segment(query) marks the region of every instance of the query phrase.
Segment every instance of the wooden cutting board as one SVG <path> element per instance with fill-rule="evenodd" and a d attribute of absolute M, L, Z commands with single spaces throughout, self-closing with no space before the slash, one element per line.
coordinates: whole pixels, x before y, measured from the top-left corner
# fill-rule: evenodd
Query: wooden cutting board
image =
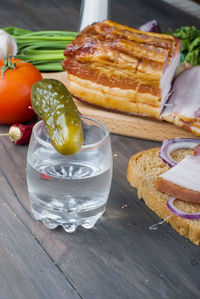
<path fill-rule="evenodd" d="M 83 115 L 94 118 L 104 123 L 109 129 L 111 133 L 127 136 L 157 141 L 162 141 L 168 139 L 179 137 L 183 138 L 184 137 L 195 137 L 192 133 L 188 132 L 183 129 L 179 128 L 172 124 L 162 121 L 158 121 L 141 117 L 134 116 L 121 113 L 113 112 L 109 111 L 75 100 L 75 102 L 79 110 Z M 52 73 L 43 73 L 43 78 L 51 78 L 56 79 L 62 81 L 66 86 L 67 82 L 67 76 L 66 72 L 56 72 Z"/>

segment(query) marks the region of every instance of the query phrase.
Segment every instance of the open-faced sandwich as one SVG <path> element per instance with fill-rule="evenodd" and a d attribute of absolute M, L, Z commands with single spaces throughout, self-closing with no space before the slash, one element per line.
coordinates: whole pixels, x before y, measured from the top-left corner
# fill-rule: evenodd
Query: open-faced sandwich
<path fill-rule="evenodd" d="M 143 199 L 149 208 L 153 210 L 159 217 L 166 220 L 176 231 L 190 240 L 197 245 L 200 245 L 200 140 L 188 138 L 184 139 L 179 138 L 164 141 L 161 148 L 152 148 L 136 154 L 130 158 L 127 171 L 127 178 L 131 185 L 137 188 L 139 198 Z"/>

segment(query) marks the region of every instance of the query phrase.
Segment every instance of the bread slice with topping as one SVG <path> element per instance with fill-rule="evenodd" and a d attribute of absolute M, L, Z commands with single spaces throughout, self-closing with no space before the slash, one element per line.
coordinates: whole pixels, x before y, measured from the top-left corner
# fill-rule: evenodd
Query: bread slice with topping
<path fill-rule="evenodd" d="M 164 163 L 159 156 L 160 148 L 154 148 L 141 152 L 140 152 L 131 157 L 128 165 L 127 174 L 127 178 L 130 183 L 133 187 L 137 188 L 139 198 L 144 200 L 147 206 L 153 211 L 161 218 L 164 219 L 171 215 L 166 221 L 180 234 L 185 237 L 191 240 L 195 245 L 200 245 L 200 220 L 189 220 L 178 216 L 174 214 L 168 209 L 167 205 L 167 201 L 169 197 L 166 193 L 158 191 L 155 187 L 155 183 L 158 176 L 169 170 L 169 166 Z M 190 213 L 196 213 L 200 212 L 200 205 L 195 203 L 181 201 L 177 199 L 175 204 L 177 208 L 185 212 Z M 177 161 L 181 161 L 185 157 L 192 154 L 192 150 L 181 149 L 173 152 L 172 154 L 172 158 Z"/>

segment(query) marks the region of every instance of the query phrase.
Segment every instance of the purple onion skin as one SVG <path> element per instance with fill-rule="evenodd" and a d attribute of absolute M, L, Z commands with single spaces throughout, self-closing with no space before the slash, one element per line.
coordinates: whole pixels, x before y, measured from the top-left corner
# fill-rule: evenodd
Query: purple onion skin
<path fill-rule="evenodd" d="M 152 20 L 144 24 L 139 27 L 137 28 L 142 31 L 149 32 L 161 33 L 161 29 L 157 21 L 156 20 Z"/>
<path fill-rule="evenodd" d="M 174 201 L 177 199 L 173 197 L 170 197 L 167 202 L 167 206 L 170 211 L 176 215 L 183 218 L 191 220 L 199 220 L 200 218 L 200 213 L 186 213 L 183 211 L 179 209 L 174 206 Z"/>
<path fill-rule="evenodd" d="M 160 149 L 159 156 L 163 161 L 163 162 L 167 164 L 170 168 L 175 166 L 177 163 L 175 160 L 174 161 L 170 155 L 170 154 L 173 150 L 178 149 L 184 148 L 193 149 L 196 147 L 194 146 L 200 145 L 200 140 L 195 138 L 177 138 L 173 139 L 164 140 Z M 168 149 L 170 145 L 177 144 L 181 144 L 183 141 L 184 145 L 181 147 L 176 147 L 172 148 L 170 152 L 168 154 Z M 185 146 L 185 143 L 188 143 L 188 146 Z M 200 155 L 198 149 L 198 156 Z M 189 146 L 191 145 L 192 142 L 193 144 L 193 146 Z"/>

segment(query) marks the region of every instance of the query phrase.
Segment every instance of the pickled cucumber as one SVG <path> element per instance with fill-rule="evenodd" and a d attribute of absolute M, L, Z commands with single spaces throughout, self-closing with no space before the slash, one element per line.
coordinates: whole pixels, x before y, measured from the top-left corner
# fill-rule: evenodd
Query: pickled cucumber
<path fill-rule="evenodd" d="M 45 125 L 52 143 L 52 144 L 57 151 L 62 154 L 67 155 L 73 154 L 79 151 L 83 143 L 83 135 L 81 123 L 80 115 L 71 95 L 63 83 L 57 80 L 53 79 L 43 79 L 38 81 L 33 85 L 31 93 L 31 98 L 32 106 L 37 115 L 45 122 Z"/>

